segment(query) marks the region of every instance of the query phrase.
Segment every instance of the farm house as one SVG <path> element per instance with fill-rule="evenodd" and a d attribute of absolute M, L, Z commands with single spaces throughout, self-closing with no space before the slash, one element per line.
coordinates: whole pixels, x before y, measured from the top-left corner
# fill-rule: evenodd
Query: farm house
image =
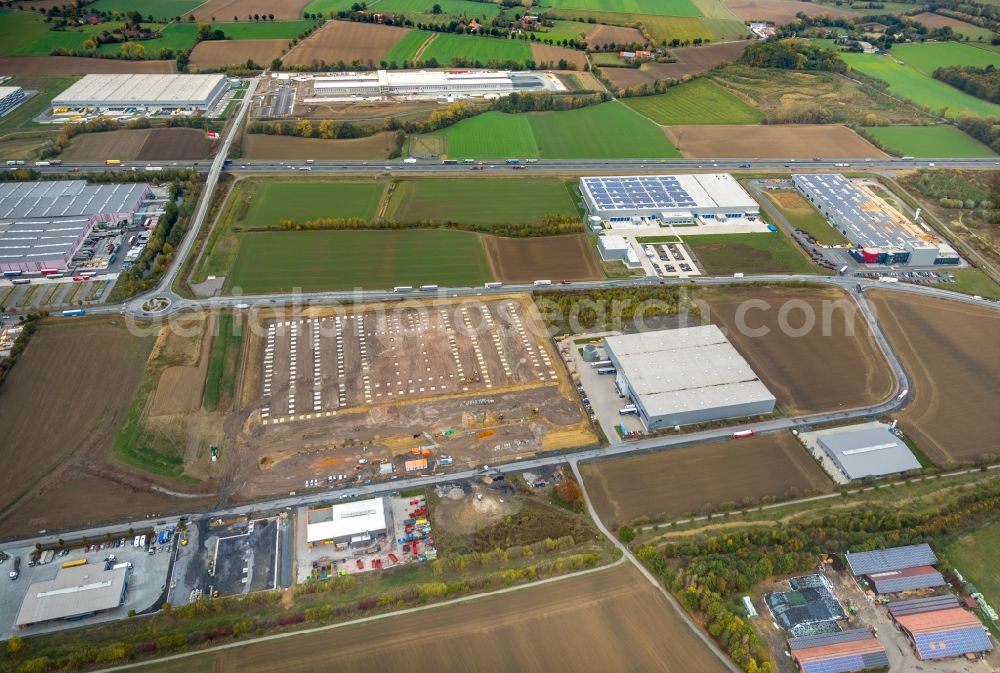
<path fill-rule="evenodd" d="M 643 424 L 650 431 L 675 425 L 685 425 L 713 420 L 768 414 L 773 411 L 776 399 L 716 325 L 605 337 L 605 349 L 616 370 L 616 384 L 623 395 L 632 401 Z"/>

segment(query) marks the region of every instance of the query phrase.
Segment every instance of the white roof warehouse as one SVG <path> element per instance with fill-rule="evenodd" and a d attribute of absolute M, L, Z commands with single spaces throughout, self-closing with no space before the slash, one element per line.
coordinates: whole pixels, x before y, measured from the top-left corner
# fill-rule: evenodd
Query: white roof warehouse
<path fill-rule="evenodd" d="M 387 526 L 383 498 L 351 501 L 310 510 L 307 517 L 307 542 L 311 543 L 331 541 L 336 542 L 357 542 L 366 544 L 376 535 L 385 531 Z"/>
<path fill-rule="evenodd" d="M 60 569 L 56 577 L 51 580 L 32 582 L 25 596 L 16 622 L 18 626 L 24 627 L 48 621 L 83 616 L 118 607 L 124 603 L 127 593 L 129 570 L 126 564 L 120 564 L 109 570 L 105 570 L 103 565 L 87 565 Z"/>
<path fill-rule="evenodd" d="M 206 109 L 216 102 L 227 89 L 228 85 L 226 78 L 221 74 L 190 75 L 186 74 L 94 74 L 85 76 L 53 99 L 52 107 L 90 107 L 102 109 L 110 109 L 132 107 L 156 108 Z"/>

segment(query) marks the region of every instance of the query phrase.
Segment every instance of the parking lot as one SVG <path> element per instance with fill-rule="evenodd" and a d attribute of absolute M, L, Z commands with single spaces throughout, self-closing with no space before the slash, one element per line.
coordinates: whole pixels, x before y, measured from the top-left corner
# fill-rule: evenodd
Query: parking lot
<path fill-rule="evenodd" d="M 35 548 L 29 547 L 3 549 L 9 557 L 0 566 L 0 640 L 13 635 L 29 635 L 79 627 L 84 625 L 126 618 L 131 609 L 140 614 L 154 605 L 163 596 L 169 570 L 171 542 L 159 546 L 149 535 L 139 547 L 133 546 L 134 536 L 87 545 L 86 550 L 82 547 L 67 548 L 62 555 L 56 554 L 49 563 L 28 566 L 29 557 Z M 81 620 L 69 621 L 55 621 L 19 630 L 15 622 L 23 600 L 32 582 L 54 579 L 64 563 L 86 559 L 87 563 L 102 568 L 111 555 L 115 555 L 115 563 L 132 563 L 127 598 L 122 606 Z M 9 579 L 9 572 L 14 569 L 14 557 L 20 557 L 20 575 L 15 580 Z"/>
<path fill-rule="evenodd" d="M 687 247 L 680 243 L 658 243 L 656 244 L 643 244 L 642 249 L 652 265 L 657 277 L 685 277 L 702 275 L 693 257 Z"/>

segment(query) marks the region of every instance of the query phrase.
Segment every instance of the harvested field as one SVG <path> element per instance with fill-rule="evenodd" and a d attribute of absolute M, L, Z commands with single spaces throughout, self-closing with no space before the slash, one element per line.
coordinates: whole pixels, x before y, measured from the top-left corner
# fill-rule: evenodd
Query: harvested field
<path fill-rule="evenodd" d="M 329 21 L 286 55 L 283 60 L 286 64 L 297 64 L 308 65 L 315 61 L 334 64 L 340 61 L 347 63 L 357 60 L 363 62 L 376 63 L 384 57 L 392 47 L 411 31 L 404 28 L 357 22 Z"/>
<path fill-rule="evenodd" d="M 267 0 L 209 0 L 203 4 L 189 12 L 187 16 L 194 16 L 199 21 L 208 23 L 212 17 L 219 17 L 221 21 L 236 16 L 242 17 L 254 14 L 274 15 L 275 21 L 290 20 L 302 20 L 303 10 L 309 0 L 289 0 L 282 2 L 274 2 Z"/>
<path fill-rule="evenodd" d="M 190 56 L 190 66 L 191 70 L 220 68 L 230 65 L 243 64 L 249 59 L 258 65 L 269 66 L 273 59 L 281 56 L 288 44 L 288 40 L 278 39 L 264 39 L 260 40 L 242 40 L 204 41 L 196 45 Z"/>
<path fill-rule="evenodd" d="M 541 68 L 547 67 L 552 68 L 560 68 L 560 61 L 565 61 L 576 69 L 582 71 L 587 62 L 585 53 L 579 50 L 543 44 L 536 42 L 531 44 L 531 50 L 533 58 L 536 63 L 536 67 Z"/>
<path fill-rule="evenodd" d="M 119 424 L 132 399 L 153 340 L 134 338 L 125 328 L 111 320 L 88 320 L 81 322 L 43 324 L 0 391 L 0 427 L 4 428 L 0 454 L 0 508 L 7 508 L 37 487 L 48 474 L 58 482 L 58 470 L 76 460 L 99 457 Z M 87 507 L 87 513 L 103 519 L 107 514 Z M 16 513 L 16 509 L 5 509 L 5 514 Z"/>
<path fill-rule="evenodd" d="M 698 291 L 695 297 L 707 303 L 707 319 L 723 328 L 734 345 L 773 394 L 782 412 L 790 416 L 817 412 L 868 406 L 884 400 L 893 393 L 894 379 L 856 304 L 847 294 L 834 289 L 727 288 Z M 810 327 L 809 314 L 814 320 Z"/>
<path fill-rule="evenodd" d="M 715 125 L 709 126 L 692 125 L 668 127 L 667 134 L 685 157 L 706 158 L 721 158 L 737 156 L 772 158 L 825 156 L 848 157 L 887 157 L 885 153 L 847 127 L 839 125 L 766 125 L 754 127 L 753 132 L 749 134 L 746 126 L 736 125 Z"/>
<path fill-rule="evenodd" d="M 607 45 L 614 44 L 619 46 L 624 45 L 638 44 L 643 45 L 647 43 L 646 39 L 638 29 L 634 28 L 599 24 L 590 30 L 586 35 L 588 47 L 594 49 Z"/>
<path fill-rule="evenodd" d="M 26 56 L 24 57 L 0 57 L 0 72 L 7 74 L 112 74 L 120 73 L 153 74 L 172 73 L 176 72 L 176 61 L 149 60 L 133 61 L 62 56 Z"/>
<path fill-rule="evenodd" d="M 419 628 L 414 629 L 414 616 L 401 617 L 216 653 L 214 670 L 220 673 L 244 672 L 253 673 L 316 673 L 329 670 L 331 658 L 335 657 L 339 670 L 376 672 L 405 670 L 415 673 L 447 673 L 467 670 L 474 661 L 476 673 L 525 672 L 560 670 L 584 673 L 621 670 L 622 662 L 629 662 L 630 670 L 665 673 L 721 673 L 728 670 L 685 624 L 661 595 L 629 564 L 592 574 L 420 613 Z M 372 647 L 378 647 L 378 658 L 371 658 Z"/>
<path fill-rule="evenodd" d="M 767 21 L 782 25 L 794 21 L 797 13 L 802 12 L 809 16 L 816 16 L 822 14 L 827 14 L 834 18 L 843 18 L 857 16 L 856 12 L 825 4 L 792 0 L 726 0 L 725 4 L 740 19 L 746 21 Z"/>
<path fill-rule="evenodd" d="M 249 134 L 244 137 L 244 156 L 253 159 L 343 159 L 347 160 L 360 159 L 387 159 L 396 148 L 396 135 L 391 132 L 382 132 L 366 138 L 339 140 L 330 140 Z"/>
<path fill-rule="evenodd" d="M 572 235 L 538 238 L 507 238 L 484 236 L 483 241 L 496 279 L 503 282 L 530 282 L 538 279 L 571 280 L 599 279 L 604 277 L 596 258 L 596 254 L 584 235 Z"/>
<path fill-rule="evenodd" d="M 997 382 L 1000 378 L 1000 351 L 996 346 L 996 337 L 1000 330 L 1000 314 L 994 308 L 886 292 L 874 292 L 872 301 L 882 327 L 912 380 L 911 402 L 898 416 L 901 428 L 929 458 L 940 464 L 975 459 L 986 454 L 1000 454 L 1000 417 L 996 414 Z"/>
<path fill-rule="evenodd" d="M 167 358 L 176 364 L 166 367 L 161 374 L 154 393 L 152 404 L 148 411 L 148 416 L 158 416 L 193 413 L 200 409 L 212 340 L 205 332 L 206 323 L 202 320 L 184 325 L 185 331 L 197 332 L 192 338 L 183 338 L 166 332 L 162 333 L 156 349 L 162 348 L 161 344 L 168 347 L 177 342 L 183 344 L 176 350 L 183 351 Z M 161 358 L 169 354 L 161 353 Z"/>
<path fill-rule="evenodd" d="M 149 129 L 135 129 L 83 134 L 76 136 L 67 148 L 59 155 L 62 159 L 70 161 L 115 159 L 126 160 L 135 160 L 153 131 Z"/>
<path fill-rule="evenodd" d="M 746 41 L 732 41 L 698 47 L 683 47 L 669 50 L 670 54 L 677 60 L 673 63 L 644 63 L 639 69 L 627 68 L 607 68 L 602 71 L 614 85 L 620 88 L 626 88 L 665 79 L 680 79 L 686 75 L 699 74 L 707 72 L 722 62 L 733 62 L 737 60 L 750 42 Z"/>
<path fill-rule="evenodd" d="M 204 131 L 196 129 L 172 128 L 168 129 L 153 129 L 135 158 L 139 160 L 190 160 L 207 158 L 215 149 L 217 142 L 207 138 Z"/>
<path fill-rule="evenodd" d="M 699 511 L 706 505 L 716 506 L 723 502 L 743 503 L 745 498 L 753 498 L 755 503 L 765 496 L 783 496 L 791 489 L 831 491 L 833 483 L 792 433 L 784 432 L 737 440 L 728 440 L 624 458 L 582 464 L 581 469 L 594 504 L 603 521 L 618 527 L 644 515 L 658 520 L 676 518 Z"/>
<path fill-rule="evenodd" d="M 981 38 L 984 42 L 989 41 L 991 33 L 988 29 L 953 18 L 930 12 L 926 12 L 914 15 L 910 18 L 919 22 L 930 28 L 941 28 L 946 26 L 952 28 L 954 32 L 960 35 L 968 36 L 970 40 L 977 40 Z"/>

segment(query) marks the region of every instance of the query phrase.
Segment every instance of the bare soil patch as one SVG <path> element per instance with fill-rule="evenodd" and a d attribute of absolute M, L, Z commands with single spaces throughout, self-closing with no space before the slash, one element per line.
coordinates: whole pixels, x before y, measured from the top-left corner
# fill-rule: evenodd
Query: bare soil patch
<path fill-rule="evenodd" d="M 269 66 L 274 58 L 281 57 L 289 42 L 281 39 L 271 39 L 269 40 L 242 40 L 204 41 L 198 44 L 190 54 L 190 66 L 191 70 L 206 69 L 215 69 L 237 64 L 243 64 L 249 59 L 258 65 Z"/>
<path fill-rule="evenodd" d="M 635 44 L 646 44 L 646 39 L 638 29 L 626 27 L 599 24 L 586 33 L 587 44 L 590 49 L 594 49 L 612 44 L 620 45 Z"/>
<path fill-rule="evenodd" d="M 723 62 L 732 62 L 737 60 L 751 41 L 737 41 L 709 45 L 698 47 L 683 47 L 669 50 L 676 61 L 672 63 L 645 63 L 638 68 L 604 68 L 602 71 L 614 85 L 620 88 L 627 88 L 666 79 L 680 79 L 687 75 L 700 74 L 708 71 Z"/>
<path fill-rule="evenodd" d="M 1000 454 L 1000 415 L 996 414 L 997 383 L 1000 379 L 1000 351 L 997 347 L 997 336 L 1000 332 L 1000 316 L 995 309 L 955 302 L 886 292 L 872 293 L 872 303 L 878 312 L 879 322 L 911 378 L 911 403 L 899 414 L 900 426 L 932 460 L 941 464 L 974 459 L 988 453 Z"/>
<path fill-rule="evenodd" d="M 584 235 L 570 235 L 538 238 L 507 238 L 484 236 L 483 240 L 491 265 L 501 282 L 528 282 L 539 279 L 562 280 L 583 280 L 604 278 L 595 253 Z"/>
<path fill-rule="evenodd" d="M 857 305 L 847 294 L 834 289 L 744 288 L 720 288 L 696 292 L 696 298 L 707 302 L 709 320 L 723 328 L 730 340 L 777 399 L 777 404 L 785 414 L 792 415 L 869 406 L 890 397 L 894 388 L 894 380 L 888 365 L 875 342 Z"/>
<path fill-rule="evenodd" d="M 295 20 L 302 19 L 303 10 L 310 0 L 285 0 L 281 2 L 272 2 L 268 0 L 207 0 L 209 1 L 193 10 L 189 14 L 195 16 L 198 21 L 209 22 L 214 15 L 224 22 L 235 16 L 243 17 L 254 14 L 260 14 L 265 15 L 274 14 L 275 20 Z"/>
<path fill-rule="evenodd" d="M 962 29 L 967 29 L 974 25 L 963 21 L 931 12 L 925 12 L 909 17 L 931 28 L 951 27 L 957 32 L 961 32 Z"/>
<path fill-rule="evenodd" d="M 396 148 L 396 138 L 393 132 L 383 132 L 364 138 L 337 140 L 330 140 L 248 134 L 244 137 L 244 157 L 255 159 L 381 159 L 388 158 Z"/>
<path fill-rule="evenodd" d="M 62 159 L 73 161 L 84 160 L 101 160 L 108 159 L 135 160 L 152 133 L 151 129 L 136 129 L 82 134 L 78 135 L 60 155 Z"/>
<path fill-rule="evenodd" d="M 823 14 L 827 14 L 834 18 L 855 17 L 857 13 L 834 6 L 810 2 L 801 2 L 794 0 L 726 0 L 725 4 L 737 17 L 745 21 L 764 21 L 773 22 L 779 25 L 783 25 L 795 20 L 797 13 L 802 12 L 809 16 L 817 16 Z"/>
<path fill-rule="evenodd" d="M 809 203 L 796 191 L 786 190 L 788 191 L 776 191 L 768 193 L 769 198 L 776 202 L 782 209 L 799 210 L 804 210 L 808 211 L 811 207 Z"/>
<path fill-rule="evenodd" d="M 818 156 L 857 157 L 883 157 L 887 155 L 850 129 L 841 125 L 762 125 L 749 128 L 744 125 L 714 125 L 708 126 L 693 125 L 667 127 L 668 136 L 685 157 L 706 158 L 722 158 L 736 156 L 775 158 Z"/>
<path fill-rule="evenodd" d="M 176 72 L 176 63 L 173 59 L 168 61 L 148 60 L 138 61 L 62 56 L 31 56 L 27 57 L 0 57 L 0 72 L 7 74 L 114 74 L 118 73 L 159 74 Z"/>
<path fill-rule="evenodd" d="M 182 160 L 203 159 L 209 157 L 215 149 L 217 142 L 207 138 L 205 132 L 197 129 L 169 128 L 171 129 L 153 129 L 135 158 L 139 160 Z"/>
<path fill-rule="evenodd" d="M 585 53 L 578 50 L 537 43 L 531 43 L 532 54 L 535 61 L 542 68 L 541 64 L 547 64 L 552 68 L 558 68 L 560 60 L 565 60 L 567 63 L 572 64 L 575 69 L 582 71 L 587 62 Z"/>
<path fill-rule="evenodd" d="M 200 409 L 212 342 L 211 329 L 205 329 L 211 321 L 201 320 L 194 324 L 184 325 L 185 330 L 198 331 L 194 336 L 182 337 L 174 330 L 165 330 L 162 334 L 155 350 L 160 349 L 159 358 L 165 361 L 180 361 L 176 365 L 166 367 L 160 375 L 149 412 L 149 416 L 192 413 Z"/>
<path fill-rule="evenodd" d="M 754 504 L 766 496 L 782 496 L 794 488 L 800 493 L 808 490 L 831 491 L 833 483 L 793 435 L 784 432 L 737 440 L 730 440 L 631 457 L 583 464 L 581 468 L 595 506 L 605 522 L 622 525 L 644 515 L 661 520 L 698 512 L 705 505 L 716 506 L 723 502 L 736 502 L 742 506 L 744 498 L 752 498 Z"/>
<path fill-rule="evenodd" d="M 469 671 L 471 661 L 477 673 L 554 670 L 584 673 L 622 670 L 622 662 L 628 662 L 627 669 L 663 673 L 723 673 L 726 668 L 634 567 L 627 564 L 605 571 L 421 613 L 418 629 L 408 616 L 230 650 L 215 655 L 216 672 L 278 673 L 283 672 L 311 673 L 329 670 L 331 657 L 335 656 L 340 670 L 377 672 L 406 670 L 415 673 L 444 673 Z M 378 647 L 378 657 L 372 657 L 372 647 Z"/>
<path fill-rule="evenodd" d="M 0 507 L 7 508 L 36 489 L 47 475 L 55 482 L 61 483 L 59 472 L 72 462 L 99 457 L 123 420 L 142 373 L 145 360 L 154 341 L 150 338 L 135 338 L 116 320 L 90 320 L 84 322 L 43 324 L 0 391 L 0 495 Z M 4 509 L 3 532 L 15 528 L 21 531 L 24 517 L 15 509 Z M 79 517 L 90 515 L 104 517 L 110 514 L 89 506 L 89 501 L 77 508 Z M 53 490 L 62 493 L 65 489 L 54 485 Z M 41 510 L 50 506 L 47 500 Z M 63 496 L 73 499 L 68 491 Z"/>
<path fill-rule="evenodd" d="M 284 57 L 283 61 L 287 64 L 309 65 L 314 62 L 324 62 L 334 64 L 340 61 L 347 63 L 357 60 L 369 63 L 377 63 L 400 40 L 409 33 L 408 29 L 398 27 L 356 22 L 329 21 L 321 28 L 305 39 Z"/>

